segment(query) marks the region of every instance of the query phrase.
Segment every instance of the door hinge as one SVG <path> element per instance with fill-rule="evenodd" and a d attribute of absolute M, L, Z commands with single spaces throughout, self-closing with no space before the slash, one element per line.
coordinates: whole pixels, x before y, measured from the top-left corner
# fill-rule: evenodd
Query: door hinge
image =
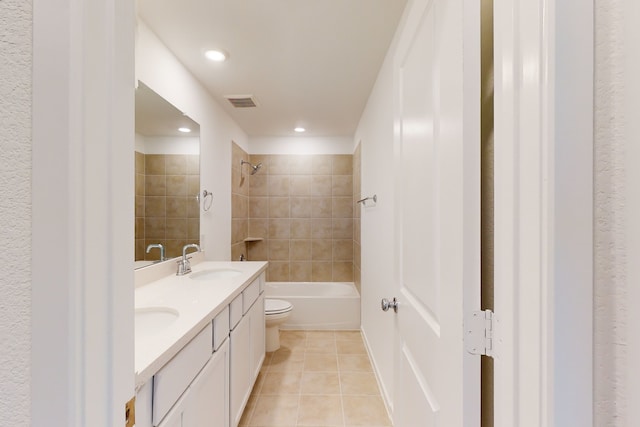
<path fill-rule="evenodd" d="M 466 317 L 464 325 L 465 329 L 465 348 L 470 354 L 477 355 L 485 355 L 494 358 L 496 357 L 496 329 L 497 319 L 495 314 L 491 310 L 471 311 Z"/>

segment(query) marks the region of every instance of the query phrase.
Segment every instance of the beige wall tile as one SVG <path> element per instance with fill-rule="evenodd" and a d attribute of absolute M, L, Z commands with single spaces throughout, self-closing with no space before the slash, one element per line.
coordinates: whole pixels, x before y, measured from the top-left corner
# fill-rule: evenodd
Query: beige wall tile
<path fill-rule="evenodd" d="M 314 175 L 311 179 L 311 196 L 332 196 L 332 175 Z"/>
<path fill-rule="evenodd" d="M 232 193 L 248 195 L 248 189 L 249 185 L 248 178 L 241 173 L 239 168 L 232 168 L 231 189 Z"/>
<path fill-rule="evenodd" d="M 287 175 L 269 175 L 268 184 L 268 195 L 272 197 L 275 196 L 289 196 L 289 191 L 290 177 Z"/>
<path fill-rule="evenodd" d="M 306 239 L 302 240 L 296 240 L 290 240 L 290 259 L 293 261 L 311 261 L 311 240 Z"/>
<path fill-rule="evenodd" d="M 290 177 L 290 196 L 309 196 L 311 193 L 311 176 L 307 175 L 294 175 Z"/>
<path fill-rule="evenodd" d="M 165 235 L 166 219 L 163 217 L 146 217 L 145 220 L 145 239 L 164 239 Z"/>
<path fill-rule="evenodd" d="M 269 219 L 269 238 L 274 239 L 290 239 L 290 219 Z"/>
<path fill-rule="evenodd" d="M 332 175 L 332 155 L 314 155 L 312 158 L 312 175 Z"/>
<path fill-rule="evenodd" d="M 331 195 L 335 197 L 336 196 L 347 196 L 352 197 L 353 193 L 353 184 L 351 175 L 333 175 L 332 180 L 332 189 Z"/>
<path fill-rule="evenodd" d="M 199 234 L 200 226 L 200 218 L 187 218 L 187 240 L 194 242 L 199 241 L 200 237 L 200 232 Z"/>
<path fill-rule="evenodd" d="M 290 281 L 299 282 L 308 282 L 312 280 L 311 261 L 291 261 L 290 264 Z"/>
<path fill-rule="evenodd" d="M 190 175 L 199 175 L 200 165 L 200 158 L 199 154 L 191 154 L 186 156 L 187 170 L 187 174 Z"/>
<path fill-rule="evenodd" d="M 246 219 L 248 216 L 248 198 L 239 194 L 232 194 L 232 218 L 237 219 Z"/>
<path fill-rule="evenodd" d="M 186 179 L 187 179 L 187 196 L 192 197 L 194 197 L 199 194 L 200 190 L 200 179 L 199 175 L 188 175 Z"/>
<path fill-rule="evenodd" d="M 166 191 L 168 196 L 184 196 L 188 195 L 187 190 L 187 179 L 186 175 L 166 175 Z"/>
<path fill-rule="evenodd" d="M 237 261 L 239 260 L 241 255 L 244 254 L 246 257 L 246 253 L 244 241 L 239 243 L 233 244 L 231 246 L 231 260 L 233 261 Z"/>
<path fill-rule="evenodd" d="M 248 160 L 248 158 L 246 152 L 238 145 L 234 142 L 231 143 L 232 149 L 232 166 L 239 166 L 241 160 Z"/>
<path fill-rule="evenodd" d="M 166 197 L 166 214 L 167 218 L 187 218 L 187 197 Z"/>
<path fill-rule="evenodd" d="M 312 163 L 313 155 L 291 155 L 289 164 L 290 168 L 290 175 L 310 175 L 312 168 Z"/>
<path fill-rule="evenodd" d="M 187 209 L 187 217 L 190 218 L 199 218 L 200 216 L 200 206 L 196 199 L 192 197 L 187 197 L 186 201 Z"/>
<path fill-rule="evenodd" d="M 331 197 L 313 197 L 311 201 L 311 216 L 314 218 L 332 218 L 332 206 L 333 205 Z"/>
<path fill-rule="evenodd" d="M 359 243 L 361 242 L 361 220 L 359 219 L 354 219 L 353 225 L 354 241 L 355 241 Z"/>
<path fill-rule="evenodd" d="M 290 226 L 290 237 L 293 239 L 306 239 L 311 238 L 311 219 L 303 219 L 297 218 L 299 219 L 291 219 Z"/>
<path fill-rule="evenodd" d="M 248 233 L 250 237 L 268 238 L 269 234 L 269 219 L 256 219 L 250 218 L 248 225 Z"/>
<path fill-rule="evenodd" d="M 327 261 L 312 261 L 312 282 L 330 282 L 332 279 L 332 263 Z"/>
<path fill-rule="evenodd" d="M 353 239 L 353 218 L 335 218 L 332 222 L 332 237 L 335 239 Z"/>
<path fill-rule="evenodd" d="M 311 217 L 311 198 L 307 197 L 291 197 L 291 209 L 290 216 L 293 218 L 307 218 Z"/>
<path fill-rule="evenodd" d="M 145 222 L 145 218 L 141 217 L 137 217 L 136 219 L 135 217 L 135 239 L 144 239 L 145 236 L 144 231 L 145 233 L 144 226 Z"/>
<path fill-rule="evenodd" d="M 269 197 L 269 218 L 290 218 L 290 201 L 289 197 Z"/>
<path fill-rule="evenodd" d="M 332 267 L 333 272 L 332 281 L 339 282 L 353 282 L 353 262 L 338 262 L 334 261 Z"/>
<path fill-rule="evenodd" d="M 328 239 L 332 237 L 332 219 L 319 219 L 315 218 L 311 220 L 311 235 L 313 239 Z"/>
<path fill-rule="evenodd" d="M 188 241 L 184 239 L 167 239 L 164 241 L 166 249 L 166 256 L 169 258 L 174 258 L 182 255 L 182 251 L 184 246 L 189 243 L 194 243 Z"/>
<path fill-rule="evenodd" d="M 145 156 L 143 153 L 135 151 L 134 157 L 135 165 L 135 173 L 145 174 Z"/>
<path fill-rule="evenodd" d="M 353 218 L 353 197 L 333 197 L 332 200 L 332 218 Z"/>
<path fill-rule="evenodd" d="M 265 241 L 261 241 L 251 242 L 246 244 L 248 260 L 253 261 L 268 261 L 268 241 L 264 240 Z"/>
<path fill-rule="evenodd" d="M 289 155 L 269 155 L 269 175 L 289 175 L 290 171 L 289 165 L 290 157 Z"/>
<path fill-rule="evenodd" d="M 145 175 L 140 173 L 136 173 L 135 176 L 135 195 L 140 196 L 144 196 L 145 194 Z"/>
<path fill-rule="evenodd" d="M 269 256 L 268 261 L 289 261 L 289 240 L 269 239 Z"/>
<path fill-rule="evenodd" d="M 249 218 L 268 218 L 269 212 L 269 197 L 249 197 Z"/>
<path fill-rule="evenodd" d="M 333 259 L 332 252 L 332 239 L 314 239 L 311 244 L 312 248 L 312 260 L 317 261 L 330 261 Z"/>
<path fill-rule="evenodd" d="M 273 281 L 278 282 L 285 281 L 289 281 L 289 262 L 274 261 L 270 261 L 268 267 L 268 281 Z M 272 242 L 269 242 L 270 246 Z"/>
<path fill-rule="evenodd" d="M 176 154 L 167 154 L 165 158 L 165 173 L 168 175 L 187 175 L 187 160 L 186 155 Z"/>
<path fill-rule="evenodd" d="M 257 174 L 249 176 L 249 193 L 250 197 L 261 196 L 269 196 L 268 189 L 268 175 Z"/>
<path fill-rule="evenodd" d="M 135 259 L 136 261 L 145 259 L 145 244 L 144 246 L 145 241 L 142 239 L 136 239 L 135 242 Z"/>
<path fill-rule="evenodd" d="M 166 196 L 166 179 L 165 175 L 147 175 L 145 178 L 145 196 Z"/>
<path fill-rule="evenodd" d="M 333 161 L 332 175 L 352 175 L 353 171 L 353 155 L 332 155 Z"/>
<path fill-rule="evenodd" d="M 145 211 L 147 217 L 166 217 L 166 198 L 159 196 L 145 196 Z"/>
<path fill-rule="evenodd" d="M 345 239 L 340 240 L 333 240 L 333 261 L 353 261 L 353 240 Z"/>
<path fill-rule="evenodd" d="M 166 218 L 166 239 L 186 239 L 187 233 L 187 222 L 186 218 Z"/>
<path fill-rule="evenodd" d="M 145 215 L 145 197 L 143 196 L 135 196 L 135 216 L 138 217 L 144 217 Z"/>
<path fill-rule="evenodd" d="M 232 244 L 234 244 L 243 241 L 248 235 L 248 219 L 232 219 Z"/>
<path fill-rule="evenodd" d="M 165 175 L 166 171 L 165 164 L 165 155 L 154 155 L 148 154 L 150 155 L 145 155 L 145 175 Z"/>
<path fill-rule="evenodd" d="M 361 264 L 361 248 L 359 243 L 354 242 L 353 247 L 353 257 L 354 265 L 359 268 Z"/>

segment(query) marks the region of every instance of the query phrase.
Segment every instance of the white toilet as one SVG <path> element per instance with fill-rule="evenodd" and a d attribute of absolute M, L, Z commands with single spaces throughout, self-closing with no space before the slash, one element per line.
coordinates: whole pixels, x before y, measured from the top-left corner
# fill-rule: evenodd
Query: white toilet
<path fill-rule="evenodd" d="M 280 346 L 279 333 L 279 326 L 290 316 L 293 306 L 290 302 L 283 300 L 266 298 L 265 301 L 265 313 L 266 335 L 266 352 L 272 352 L 278 350 Z"/>

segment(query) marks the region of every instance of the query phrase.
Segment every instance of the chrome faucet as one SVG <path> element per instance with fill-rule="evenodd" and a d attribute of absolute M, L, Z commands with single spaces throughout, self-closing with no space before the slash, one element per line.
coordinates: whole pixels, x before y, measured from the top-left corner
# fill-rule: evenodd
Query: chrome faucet
<path fill-rule="evenodd" d="M 182 258 L 177 261 L 177 271 L 176 275 L 180 276 L 185 275 L 191 272 L 190 261 L 191 257 L 187 257 L 187 249 L 191 248 L 195 248 L 198 253 L 201 248 L 196 244 L 188 244 L 183 247 L 183 253 Z"/>
<path fill-rule="evenodd" d="M 164 261 L 166 260 L 165 256 L 164 247 L 162 244 L 158 243 L 159 244 L 149 244 L 146 249 L 146 253 L 148 253 L 152 250 L 150 249 L 159 248 L 160 250 L 160 261 Z"/>

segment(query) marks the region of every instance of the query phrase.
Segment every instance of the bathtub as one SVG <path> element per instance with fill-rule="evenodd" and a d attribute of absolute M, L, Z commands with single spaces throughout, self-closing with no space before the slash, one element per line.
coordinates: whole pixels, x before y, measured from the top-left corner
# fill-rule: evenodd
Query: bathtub
<path fill-rule="evenodd" d="M 360 296 L 353 283 L 345 282 L 267 282 L 265 289 L 266 298 L 271 298 L 287 300 L 293 304 L 293 310 L 287 322 L 281 325 L 280 329 L 333 330 L 360 330 Z"/>

